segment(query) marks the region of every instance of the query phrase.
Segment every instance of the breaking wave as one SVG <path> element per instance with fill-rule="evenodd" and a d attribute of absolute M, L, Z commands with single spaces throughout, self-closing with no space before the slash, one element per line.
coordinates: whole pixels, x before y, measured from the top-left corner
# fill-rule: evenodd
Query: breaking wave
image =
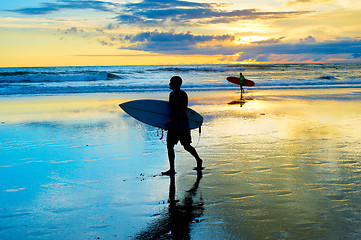
<path fill-rule="evenodd" d="M 239 90 L 239 86 L 228 82 L 225 77 L 232 76 L 238 76 L 241 71 L 246 78 L 255 82 L 253 89 L 281 89 L 304 88 L 361 88 L 361 64 L 277 64 L 229 65 L 222 65 L 160 65 L 152 66 L 148 65 L 130 66 L 64 67 L 5 68 L 0 68 L 0 95 L 58 94 L 89 93 L 111 93 L 134 92 L 169 91 L 169 79 L 175 75 L 181 76 L 184 81 L 182 88 L 189 91 L 237 90 Z"/>

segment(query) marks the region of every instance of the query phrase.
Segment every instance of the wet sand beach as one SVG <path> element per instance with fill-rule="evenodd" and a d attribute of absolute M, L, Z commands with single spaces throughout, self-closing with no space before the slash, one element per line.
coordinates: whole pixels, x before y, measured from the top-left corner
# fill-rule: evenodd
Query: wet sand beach
<path fill-rule="evenodd" d="M 204 161 L 205 168 L 200 174 L 191 169 L 197 164 L 190 154 L 176 146 L 176 174 L 173 179 L 159 174 L 169 167 L 164 139 L 160 139 L 161 131 L 141 123 L 124 113 L 117 105 L 122 102 L 141 98 L 168 99 L 168 92 L 50 96 L 20 97 L 0 97 L 0 147 L 2 152 L 0 162 L 0 239 L 256 239 L 361 239 L 361 90 L 357 88 L 320 89 L 246 90 L 244 104 L 227 104 L 239 100 L 239 91 L 200 91 L 188 92 L 190 107 L 204 116 L 201 137 L 196 130 L 192 131 L 193 144 Z"/>

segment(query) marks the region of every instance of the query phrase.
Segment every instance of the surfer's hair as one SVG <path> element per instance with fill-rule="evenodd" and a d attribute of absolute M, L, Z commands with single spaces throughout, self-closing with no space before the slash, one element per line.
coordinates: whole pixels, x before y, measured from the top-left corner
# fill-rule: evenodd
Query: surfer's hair
<path fill-rule="evenodd" d="M 182 84 L 182 78 L 178 76 L 174 76 L 170 79 L 176 86 L 180 87 Z"/>

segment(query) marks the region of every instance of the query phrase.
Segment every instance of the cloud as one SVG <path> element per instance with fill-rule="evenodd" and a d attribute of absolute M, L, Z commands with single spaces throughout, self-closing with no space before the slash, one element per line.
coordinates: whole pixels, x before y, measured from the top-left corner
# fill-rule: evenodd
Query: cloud
<path fill-rule="evenodd" d="M 42 3 L 40 7 L 27 8 L 23 8 L 12 10 L 10 11 L 14 12 L 29 15 L 34 15 L 47 14 L 62 10 L 69 9 L 77 10 L 81 9 L 85 10 L 86 9 L 90 9 L 98 11 L 102 11 L 104 12 L 111 11 L 115 10 L 113 8 L 118 6 L 119 5 L 111 2 L 97 1 L 91 1 L 69 0 L 59 0 L 55 2 L 57 3 Z"/>
<path fill-rule="evenodd" d="M 306 38 L 300 39 L 301 42 L 316 42 L 315 38 L 311 36 L 309 36 Z"/>
<path fill-rule="evenodd" d="M 239 55 L 238 61 L 250 59 L 261 61 L 268 61 L 287 56 L 290 61 L 296 59 L 301 61 L 327 59 L 337 56 L 359 59 L 361 55 L 361 42 L 359 38 L 318 42 L 313 36 L 299 38 L 299 43 L 287 43 L 284 36 L 271 38 L 260 41 L 254 41 L 249 44 L 240 44 L 236 42 L 236 36 L 228 34 L 218 35 L 194 34 L 190 32 L 183 33 L 171 31 L 142 31 L 132 35 L 125 35 L 115 38 L 102 38 L 97 40 L 100 45 L 119 46 L 123 49 L 127 49 L 166 54 L 205 55 L 222 55 L 226 57 Z M 50 14 L 65 10 L 92 10 L 112 13 L 114 16 L 113 21 L 103 28 L 95 29 L 104 35 L 105 31 L 120 28 L 123 24 L 143 27 L 149 27 L 169 29 L 176 29 L 180 26 L 193 26 L 213 24 L 231 23 L 244 20 L 270 19 L 289 18 L 311 13 L 313 11 L 266 11 L 258 9 L 247 9 L 225 10 L 230 8 L 222 8 L 224 4 L 213 4 L 209 3 L 175 0 L 140 0 L 133 2 L 106 0 L 56 0 L 52 2 L 48 1 L 35 7 L 15 9 L 10 11 L 21 14 L 32 15 Z M 294 4 L 323 2 L 329 0 L 289 0 Z M 80 28 L 72 27 L 63 31 L 68 34 L 82 32 Z"/>
<path fill-rule="evenodd" d="M 238 61 L 248 60 L 251 59 L 264 62 L 269 61 L 276 56 L 291 56 L 295 60 L 301 61 L 333 58 L 338 55 L 346 56 L 351 59 L 361 58 L 361 40 L 357 38 L 353 39 L 336 40 L 332 41 L 316 42 L 312 36 L 305 37 L 298 43 L 285 43 L 281 41 L 286 37 L 273 38 L 261 41 L 257 41 L 242 45 L 235 43 L 236 36 L 227 34 L 225 35 L 195 35 L 190 32 L 185 33 L 163 32 L 156 31 L 152 32 L 148 31 L 133 35 L 126 35 L 117 40 L 122 42 L 123 46 L 122 49 L 138 50 L 156 53 L 193 55 L 197 54 L 206 55 L 231 55 L 240 54 Z"/>
<path fill-rule="evenodd" d="M 299 43 L 292 44 L 288 43 L 277 44 L 257 46 L 245 46 L 241 49 L 243 53 L 238 60 L 241 61 L 251 59 L 257 59 L 257 57 L 262 56 L 264 60 L 269 61 L 272 55 L 285 55 L 292 56 L 296 59 L 305 61 L 308 60 L 325 60 L 333 58 L 334 56 L 341 55 L 346 56 L 350 59 L 360 58 L 361 54 L 361 41 L 358 39 L 346 39 L 348 40 L 328 41 L 323 42 L 307 41 L 302 41 Z M 269 57 L 265 58 L 265 53 Z M 309 37 L 305 39 L 314 39 Z"/>
<path fill-rule="evenodd" d="M 232 42 L 235 40 L 235 36 L 227 34 L 223 35 L 194 35 L 190 32 L 184 33 L 160 32 L 156 30 L 152 32 L 148 31 L 133 35 L 127 35 L 121 38 L 122 41 L 130 43 L 124 48 L 135 50 L 147 51 L 159 53 L 165 53 L 180 54 L 184 53 L 197 54 L 197 52 L 203 52 L 202 48 L 203 49 L 209 49 L 216 44 L 216 48 L 221 48 L 226 45 L 226 43 Z M 203 47 L 198 45 L 203 44 Z"/>
<path fill-rule="evenodd" d="M 266 40 L 254 41 L 250 43 L 253 44 L 260 45 L 267 44 L 274 44 L 278 43 L 282 40 L 286 38 L 287 37 L 281 37 L 279 38 L 271 38 Z"/>
<path fill-rule="evenodd" d="M 104 40 L 100 40 L 98 41 L 101 45 L 106 46 L 112 46 L 115 45 L 111 42 L 109 42 Z"/>
<path fill-rule="evenodd" d="M 309 11 L 300 11 L 278 12 L 261 11 L 256 9 L 250 9 L 227 11 L 223 11 L 216 8 L 221 5 L 205 3 L 198 3 L 194 2 L 173 0 L 165 1 L 157 0 L 153 1 L 149 0 L 143 0 L 142 2 L 136 3 L 129 3 L 122 6 L 124 10 L 119 12 L 119 13 L 115 18 L 120 24 L 128 24 L 152 26 L 161 26 L 169 24 L 176 24 L 182 26 L 202 24 L 229 23 L 241 20 L 267 19 L 274 18 L 286 18 L 298 15 L 312 13 Z"/>
<path fill-rule="evenodd" d="M 87 0 L 58 0 L 55 2 L 49 2 L 41 3 L 39 7 L 33 7 L 16 9 L 9 11 L 27 15 L 38 15 L 54 13 L 63 10 L 83 10 L 90 9 L 105 12 L 110 12 L 116 15 L 113 17 L 117 24 L 110 24 L 105 28 L 110 28 L 119 27 L 119 24 L 125 24 L 129 25 L 153 27 L 168 26 L 172 27 L 181 26 L 192 26 L 236 22 L 242 20 L 269 19 L 280 18 L 287 18 L 299 15 L 311 13 L 311 11 L 287 11 L 283 12 L 277 11 L 273 12 L 254 9 L 233 10 L 227 11 L 220 8 L 225 4 L 203 3 L 189 1 L 171 0 L 145 0 L 135 3 L 116 3 L 109 1 Z"/>
<path fill-rule="evenodd" d="M 84 32 L 84 30 L 80 29 L 79 29 L 76 27 L 71 27 L 71 28 L 63 30 L 64 33 L 67 34 L 74 34 L 80 32 Z M 59 29 L 58 31 L 60 31 Z"/>

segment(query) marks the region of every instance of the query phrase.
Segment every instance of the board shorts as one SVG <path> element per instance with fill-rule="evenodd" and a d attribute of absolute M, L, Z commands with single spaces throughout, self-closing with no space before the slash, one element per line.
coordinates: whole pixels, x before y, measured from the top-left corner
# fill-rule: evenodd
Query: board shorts
<path fill-rule="evenodd" d="M 192 140 L 191 139 L 191 134 L 190 129 L 180 130 L 169 129 L 167 135 L 167 143 L 170 144 L 175 145 L 180 141 L 183 146 L 191 144 Z"/>

